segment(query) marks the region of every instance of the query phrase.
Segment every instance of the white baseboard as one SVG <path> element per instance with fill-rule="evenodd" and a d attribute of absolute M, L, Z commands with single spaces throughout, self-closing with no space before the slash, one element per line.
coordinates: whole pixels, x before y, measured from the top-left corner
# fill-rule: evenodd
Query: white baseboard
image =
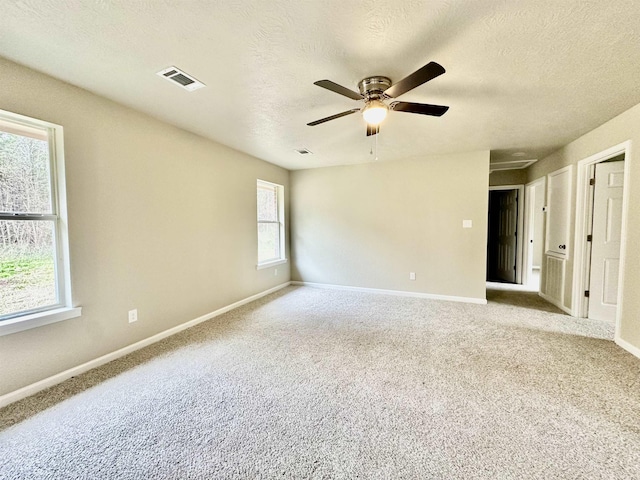
<path fill-rule="evenodd" d="M 289 286 L 291 282 L 286 282 L 277 286 L 234 303 L 159 333 L 140 341 L 67 370 L 4 395 L 0 396 L 0 408 L 32 395 L 40 391 L 60 383 L 68 379 L 105 364 L 189 328 L 272 293 Z"/>
<path fill-rule="evenodd" d="M 551 303 L 566 313 L 571 316 L 574 316 L 571 310 L 563 305 L 555 299 L 554 298 L 547 295 L 542 292 L 538 292 L 538 295 L 550 303 Z"/>
<path fill-rule="evenodd" d="M 359 287 L 317 283 L 297 281 L 292 281 L 291 284 L 296 285 L 307 286 L 317 288 L 334 289 L 339 290 L 363 292 L 369 293 L 411 297 L 458 302 L 480 304 L 487 304 L 487 300 L 482 298 L 466 297 L 443 295 L 415 292 Z"/>
<path fill-rule="evenodd" d="M 640 348 L 634 346 L 626 341 L 621 339 L 620 337 L 616 336 L 615 341 L 616 344 L 630 353 L 639 358 L 640 358 Z"/>

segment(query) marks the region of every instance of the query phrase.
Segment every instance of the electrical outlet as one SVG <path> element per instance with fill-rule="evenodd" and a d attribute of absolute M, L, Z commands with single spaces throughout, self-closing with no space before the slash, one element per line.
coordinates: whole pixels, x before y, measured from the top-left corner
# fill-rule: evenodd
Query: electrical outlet
<path fill-rule="evenodd" d="M 274 276 L 277 276 L 278 274 L 278 269 L 276 269 L 278 268 L 274 269 Z"/>
<path fill-rule="evenodd" d="M 138 319 L 138 314 L 137 309 L 133 309 L 128 312 L 128 319 L 129 323 L 132 323 L 137 321 Z"/>
<path fill-rule="evenodd" d="M 414 272 L 410 272 L 409 275 L 409 279 L 412 280 L 416 280 L 416 273 Z"/>

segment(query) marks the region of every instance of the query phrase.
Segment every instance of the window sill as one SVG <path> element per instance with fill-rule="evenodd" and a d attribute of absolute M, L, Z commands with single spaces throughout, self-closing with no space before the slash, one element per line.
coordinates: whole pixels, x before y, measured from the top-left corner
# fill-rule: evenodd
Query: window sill
<path fill-rule="evenodd" d="M 49 324 L 74 318 L 81 316 L 82 307 L 64 307 L 51 310 L 25 315 L 5 320 L 0 322 L 0 336 L 7 335 L 34 328 Z"/>
<path fill-rule="evenodd" d="M 259 264 L 256 267 L 257 270 L 260 270 L 268 268 L 282 264 L 287 263 L 288 260 L 286 258 L 284 259 L 280 259 L 267 262 Z"/>

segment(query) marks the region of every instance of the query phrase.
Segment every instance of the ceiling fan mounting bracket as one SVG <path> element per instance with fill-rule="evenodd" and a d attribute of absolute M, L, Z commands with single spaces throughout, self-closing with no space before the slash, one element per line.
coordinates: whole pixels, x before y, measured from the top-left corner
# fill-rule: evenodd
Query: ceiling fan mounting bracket
<path fill-rule="evenodd" d="M 367 101 L 372 100 L 381 99 L 385 90 L 391 86 L 391 81 L 388 77 L 380 76 L 374 76 L 372 77 L 367 77 L 360 81 L 358 85 L 360 93 Z"/>

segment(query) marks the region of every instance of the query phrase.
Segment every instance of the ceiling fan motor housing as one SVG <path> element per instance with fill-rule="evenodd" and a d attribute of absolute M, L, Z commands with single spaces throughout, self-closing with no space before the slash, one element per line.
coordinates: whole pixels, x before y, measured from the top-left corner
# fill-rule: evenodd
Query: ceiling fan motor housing
<path fill-rule="evenodd" d="M 391 81 L 389 78 L 381 76 L 375 76 L 371 77 L 367 77 L 360 81 L 358 85 L 360 93 L 364 96 L 367 101 L 372 100 L 381 99 L 385 90 L 391 86 Z"/>

